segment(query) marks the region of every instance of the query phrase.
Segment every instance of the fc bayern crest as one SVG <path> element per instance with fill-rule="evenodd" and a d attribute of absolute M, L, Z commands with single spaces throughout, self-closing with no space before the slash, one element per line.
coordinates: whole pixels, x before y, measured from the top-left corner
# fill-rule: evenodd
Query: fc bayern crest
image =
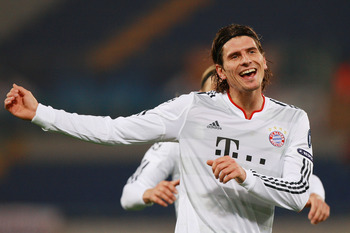
<path fill-rule="evenodd" d="M 276 147 L 282 147 L 284 145 L 285 141 L 285 137 L 283 133 L 279 131 L 275 131 L 271 132 L 269 136 L 269 140 L 272 145 Z"/>

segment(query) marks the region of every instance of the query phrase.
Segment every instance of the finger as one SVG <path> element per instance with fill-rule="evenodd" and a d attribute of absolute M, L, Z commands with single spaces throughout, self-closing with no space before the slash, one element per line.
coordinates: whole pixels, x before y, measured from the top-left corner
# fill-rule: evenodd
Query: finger
<path fill-rule="evenodd" d="M 213 166 L 213 173 L 216 179 L 218 179 L 221 171 L 223 169 L 219 166 L 221 165 L 216 165 L 218 166 Z"/>
<path fill-rule="evenodd" d="M 212 160 L 207 160 L 207 165 L 212 166 L 212 164 L 215 162 Z"/>
<path fill-rule="evenodd" d="M 151 199 L 153 203 L 155 203 L 164 207 L 166 207 L 169 205 L 167 203 L 162 200 L 163 199 L 156 197 L 158 196 L 155 196 Z"/>
<path fill-rule="evenodd" d="M 166 182 L 168 183 L 163 183 L 163 185 L 159 186 L 156 191 L 156 194 L 160 197 L 166 200 L 171 199 L 174 201 L 176 199 L 173 193 L 174 193 L 173 189 L 176 190 L 175 187 L 174 187 L 170 185 L 169 187 L 170 182 Z"/>
<path fill-rule="evenodd" d="M 12 101 L 15 100 L 15 97 L 11 96 L 9 97 L 7 97 L 4 102 L 6 103 L 4 104 L 8 103 L 7 104 L 14 102 Z"/>
<path fill-rule="evenodd" d="M 214 174 L 216 174 L 216 178 L 219 178 L 220 182 L 223 182 L 224 177 L 229 174 L 229 173 L 233 171 L 229 166 L 230 164 L 223 161 L 220 161 L 220 162 L 217 166 Z"/>
<path fill-rule="evenodd" d="M 13 89 L 17 90 L 17 91 L 19 95 L 23 95 L 27 93 L 29 93 L 29 91 L 23 87 L 21 86 L 19 86 L 15 84 L 13 84 Z"/>
<path fill-rule="evenodd" d="M 229 181 L 236 178 L 236 175 L 233 173 L 232 173 L 228 174 L 228 175 L 224 177 L 223 182 L 225 184 Z"/>
<path fill-rule="evenodd" d="M 176 198 L 174 194 L 177 194 L 177 190 L 176 190 L 175 186 L 171 185 L 168 187 L 166 187 L 166 188 L 163 192 L 167 197 L 172 199 L 173 202 L 174 200 L 175 202 Z"/>
<path fill-rule="evenodd" d="M 221 171 L 223 168 L 221 163 L 219 159 L 217 159 L 213 161 L 212 167 L 212 171 L 214 175 L 218 180 L 219 176 L 219 175 Z"/>
<path fill-rule="evenodd" d="M 219 178 L 220 182 L 223 182 L 225 177 L 229 174 L 229 172 L 227 168 L 225 168 L 222 170 L 221 171 L 219 175 Z"/>
<path fill-rule="evenodd" d="M 311 224 L 317 224 L 319 221 L 320 216 L 320 212 L 315 212 L 315 214 L 310 218 Z"/>
<path fill-rule="evenodd" d="M 328 218 L 329 214 L 329 206 L 325 203 L 323 203 L 320 213 L 320 214 L 317 220 L 317 223 L 325 221 Z"/>
<path fill-rule="evenodd" d="M 14 92 L 12 88 L 7 94 L 6 97 L 13 97 L 14 96 Z"/>
<path fill-rule="evenodd" d="M 19 94 L 18 95 L 19 91 L 18 89 L 17 89 L 12 88 L 7 94 L 7 97 L 14 97 L 12 96 L 17 97 Z"/>
<path fill-rule="evenodd" d="M 159 192 L 155 195 L 157 195 L 157 197 L 170 204 L 172 204 L 176 199 L 174 195 L 172 194 L 174 193 L 168 192 Z"/>
<path fill-rule="evenodd" d="M 172 193 L 176 193 L 177 194 L 178 193 L 176 187 L 178 184 L 179 186 L 179 180 L 175 180 L 177 181 L 172 181 L 169 183 L 169 187 L 168 187 L 171 191 Z"/>
<path fill-rule="evenodd" d="M 180 184 L 180 179 L 172 181 L 172 183 L 175 187 L 176 186 Z"/>
<path fill-rule="evenodd" d="M 310 212 L 311 222 L 312 224 L 316 224 L 322 221 L 324 214 L 324 210 L 325 205 L 323 201 L 318 200 L 313 203 L 312 208 L 314 207 L 314 209 L 313 216 Z"/>
<path fill-rule="evenodd" d="M 316 210 L 316 206 L 315 203 L 310 202 L 311 207 L 308 215 L 309 221 L 310 219 L 311 223 L 314 218 Z"/>
<path fill-rule="evenodd" d="M 13 97 L 8 97 L 10 98 L 6 98 L 4 102 L 4 105 L 5 109 L 9 110 L 13 105 L 16 99 Z"/>

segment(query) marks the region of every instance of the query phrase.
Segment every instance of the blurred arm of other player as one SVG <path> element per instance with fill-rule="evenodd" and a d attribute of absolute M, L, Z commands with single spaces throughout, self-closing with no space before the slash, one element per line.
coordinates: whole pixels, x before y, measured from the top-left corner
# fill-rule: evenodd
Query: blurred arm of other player
<path fill-rule="evenodd" d="M 179 183 L 179 177 L 178 158 L 180 153 L 179 150 L 179 144 L 175 142 L 164 142 L 160 143 L 155 143 L 145 154 L 141 163 L 132 176 L 128 180 L 126 185 L 124 186 L 121 199 L 121 205 L 126 210 L 140 210 L 155 203 L 165 207 L 169 204 L 173 204 L 176 199 L 177 190 L 176 187 Z M 173 180 L 171 181 L 164 180 L 171 176 Z"/>

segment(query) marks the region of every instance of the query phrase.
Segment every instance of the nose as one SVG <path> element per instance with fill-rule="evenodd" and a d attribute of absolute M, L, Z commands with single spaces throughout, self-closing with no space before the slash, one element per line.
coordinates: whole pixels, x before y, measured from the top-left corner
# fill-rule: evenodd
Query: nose
<path fill-rule="evenodd" d="M 242 55 L 241 63 L 242 65 L 246 64 L 250 64 L 251 63 L 251 59 L 249 55 L 250 54 L 244 53 Z"/>

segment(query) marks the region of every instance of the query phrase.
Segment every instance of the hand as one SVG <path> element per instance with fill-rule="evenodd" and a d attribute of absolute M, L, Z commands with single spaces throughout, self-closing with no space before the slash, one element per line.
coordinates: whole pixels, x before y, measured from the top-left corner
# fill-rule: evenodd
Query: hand
<path fill-rule="evenodd" d="M 308 215 L 308 219 L 310 220 L 311 224 L 317 224 L 321 222 L 326 220 L 329 217 L 330 213 L 330 208 L 328 204 L 317 194 L 315 193 L 311 193 L 308 201 L 305 207 L 311 207 L 311 208 Z"/>
<path fill-rule="evenodd" d="M 34 96 L 33 96 L 31 92 L 22 87 L 15 84 L 13 84 L 13 88 L 11 89 L 7 95 L 7 97 L 4 102 L 5 109 L 6 109 L 15 116 L 24 120 L 32 120 L 36 113 L 37 107 L 38 107 L 38 103 Z"/>
<path fill-rule="evenodd" d="M 231 180 L 231 179 L 235 179 L 238 183 L 243 183 L 246 178 L 246 173 L 244 169 L 232 158 L 228 156 L 224 156 L 214 160 L 209 160 L 208 159 L 207 164 L 212 167 L 212 170 L 216 178 L 220 180 L 220 182 L 224 183 L 224 184 Z"/>
<path fill-rule="evenodd" d="M 155 203 L 160 205 L 166 207 L 169 205 L 167 204 L 172 204 L 176 199 L 175 195 L 173 194 L 177 194 L 176 186 L 179 185 L 180 181 L 178 178 L 178 180 L 172 181 L 163 181 L 159 182 L 155 188 L 149 189 L 146 190 L 143 195 L 143 199 L 146 204 L 151 203 Z"/>

